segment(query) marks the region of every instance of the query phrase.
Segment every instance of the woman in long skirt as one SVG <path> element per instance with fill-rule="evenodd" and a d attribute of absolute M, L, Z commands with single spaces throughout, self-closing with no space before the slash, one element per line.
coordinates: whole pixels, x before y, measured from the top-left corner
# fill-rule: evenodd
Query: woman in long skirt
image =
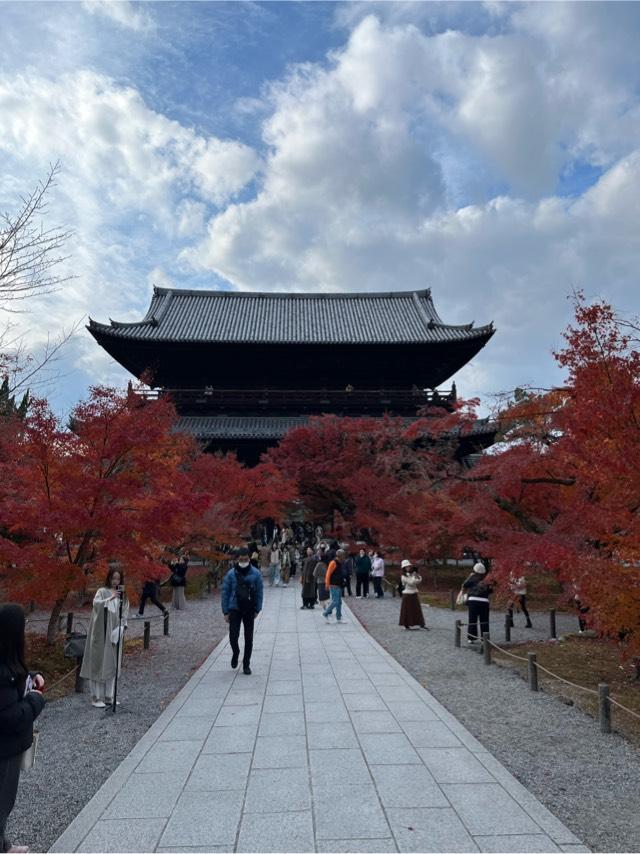
<path fill-rule="evenodd" d="M 427 629 L 425 623 L 419 596 L 417 589 L 422 580 L 409 560 L 403 560 L 401 566 L 403 573 L 401 577 L 401 581 L 403 586 L 402 599 L 399 622 L 399 626 L 404 626 L 407 630 L 414 626 Z"/>

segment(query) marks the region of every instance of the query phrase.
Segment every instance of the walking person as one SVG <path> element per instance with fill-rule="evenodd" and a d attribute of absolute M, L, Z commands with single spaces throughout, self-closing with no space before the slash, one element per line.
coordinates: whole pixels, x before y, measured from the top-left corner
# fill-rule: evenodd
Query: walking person
<path fill-rule="evenodd" d="M 316 600 L 316 584 L 314 575 L 314 571 L 317 563 L 317 560 L 312 548 L 308 547 L 306 550 L 306 555 L 301 572 L 301 583 L 302 609 L 314 609 Z"/>
<path fill-rule="evenodd" d="M 291 571 L 291 552 L 288 546 L 284 545 L 282 549 L 281 568 L 280 570 L 282 583 L 282 587 L 288 587 Z"/>
<path fill-rule="evenodd" d="M 20 846 L 12 846 L 6 834 L 7 821 L 15 805 L 23 753 L 31 747 L 34 738 L 33 724 L 44 708 L 45 702 L 43 697 L 44 679 L 41 673 L 29 673 L 25 661 L 25 620 L 23 608 L 15 604 L 5 604 L 0 607 L 0 851 L 24 854 L 30 849 Z"/>
<path fill-rule="evenodd" d="M 385 568 L 384 556 L 381 551 L 376 551 L 373 556 L 371 573 L 375 592 L 377 598 L 383 598 L 384 594 L 382 586 L 382 579 L 384 578 Z"/>
<path fill-rule="evenodd" d="M 270 586 L 280 586 L 281 561 L 282 554 L 276 540 L 274 540 L 271 547 L 270 556 Z"/>
<path fill-rule="evenodd" d="M 371 558 L 367 555 L 364 549 L 360 549 L 359 553 L 355 561 L 356 585 L 356 598 L 367 598 L 369 590 L 369 580 L 372 568 Z"/>
<path fill-rule="evenodd" d="M 172 607 L 176 610 L 184 610 L 186 606 L 185 596 L 186 582 L 186 575 L 188 568 L 188 559 L 185 555 L 181 554 L 178 561 L 171 565 L 171 574 L 169 582 L 173 592 L 172 597 Z"/>
<path fill-rule="evenodd" d="M 521 576 L 516 579 L 512 578 L 510 584 L 512 597 L 508 605 L 508 621 L 512 629 L 514 626 L 513 614 L 514 608 L 514 604 L 516 604 L 525 617 L 526 621 L 525 628 L 533 628 L 526 605 L 527 588 L 525 576 Z"/>
<path fill-rule="evenodd" d="M 138 612 L 132 616 L 135 620 L 143 618 L 146 604 L 148 600 L 158 608 L 159 608 L 165 617 L 168 613 L 168 610 L 159 598 L 159 584 L 160 582 L 159 575 L 153 574 L 146 577 L 143 582 L 140 603 Z"/>
<path fill-rule="evenodd" d="M 271 547 L 267 544 L 263 544 L 259 549 L 260 563 L 260 569 L 263 577 L 269 574 L 270 564 Z"/>
<path fill-rule="evenodd" d="M 250 562 L 249 549 L 240 548 L 234 565 L 224 576 L 221 598 L 221 605 L 225 620 L 229 625 L 229 640 L 232 651 L 231 668 L 236 669 L 240 652 L 238 643 L 241 624 L 244 631 L 243 674 L 251 675 L 250 663 L 253 645 L 254 621 L 262 609 L 263 601 L 263 581 L 261 573 Z"/>
<path fill-rule="evenodd" d="M 418 591 L 418 587 L 422 580 L 421 576 L 417 572 L 409 560 L 404 559 L 401 564 L 402 573 L 401 578 L 402 590 L 400 615 L 398 624 L 408 630 L 416 625 L 427 630 Z"/>
<path fill-rule="evenodd" d="M 345 589 L 350 597 L 352 596 L 351 581 L 353 575 L 354 565 L 354 559 L 347 553 L 342 565 L 343 575 L 343 584 L 342 595 L 345 596 Z"/>
<path fill-rule="evenodd" d="M 329 599 L 329 592 L 325 584 L 326 573 L 329 562 L 326 557 L 326 549 L 321 546 L 318 553 L 316 565 L 314 569 L 314 579 L 316 584 L 317 598 L 318 602 L 322 603 Z"/>
<path fill-rule="evenodd" d="M 92 705 L 96 708 L 103 708 L 113 702 L 116 671 L 120 672 L 122 662 L 124 629 L 126 629 L 129 609 L 129 603 L 124 591 L 118 589 L 123 581 L 123 576 L 119 570 L 113 567 L 109 569 L 103 588 L 99 588 L 94 596 L 92 612 L 88 629 L 80 676 L 89 680 Z M 120 626 L 120 601 L 123 596 L 122 609 L 122 626 Z"/>
<path fill-rule="evenodd" d="M 336 551 L 334 559 L 328 565 L 325 577 L 325 585 L 329 590 L 331 600 L 328 606 L 323 610 L 322 614 L 326 621 L 329 622 L 329 617 L 334 610 L 336 611 L 336 623 L 342 623 L 342 596 L 343 574 L 342 565 L 346 557 L 346 552 L 340 548 Z"/>
<path fill-rule="evenodd" d="M 482 639 L 483 632 L 489 633 L 490 596 L 492 591 L 492 585 L 486 580 L 486 568 L 481 561 L 477 561 L 470 576 L 463 582 L 462 589 L 467 592 L 468 618 L 468 630 L 467 643 L 472 644 Z"/>

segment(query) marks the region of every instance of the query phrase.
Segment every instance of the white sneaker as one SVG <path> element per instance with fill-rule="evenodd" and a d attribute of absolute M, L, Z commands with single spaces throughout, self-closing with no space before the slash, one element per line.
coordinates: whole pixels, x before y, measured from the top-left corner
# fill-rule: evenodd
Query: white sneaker
<path fill-rule="evenodd" d="M 106 705 L 104 701 L 100 700 L 93 700 L 92 702 L 92 706 L 96 708 L 106 708 Z"/>
<path fill-rule="evenodd" d="M 330 622 L 330 615 L 328 615 L 323 612 L 323 614 L 322 615 L 327 622 Z"/>
<path fill-rule="evenodd" d="M 132 619 L 144 619 L 144 615 L 139 613 L 135 613 L 132 617 Z"/>
<path fill-rule="evenodd" d="M 358 596 L 357 594 L 356 599 L 360 599 L 362 598 L 359 594 Z"/>

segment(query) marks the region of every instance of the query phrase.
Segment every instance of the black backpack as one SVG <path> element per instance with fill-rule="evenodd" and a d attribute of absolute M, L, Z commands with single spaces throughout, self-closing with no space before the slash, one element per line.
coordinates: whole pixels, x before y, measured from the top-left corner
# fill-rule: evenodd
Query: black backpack
<path fill-rule="evenodd" d="M 255 606 L 256 600 L 254 587 L 248 583 L 245 578 L 236 569 L 236 599 L 239 611 L 243 614 L 251 613 L 255 611 Z"/>

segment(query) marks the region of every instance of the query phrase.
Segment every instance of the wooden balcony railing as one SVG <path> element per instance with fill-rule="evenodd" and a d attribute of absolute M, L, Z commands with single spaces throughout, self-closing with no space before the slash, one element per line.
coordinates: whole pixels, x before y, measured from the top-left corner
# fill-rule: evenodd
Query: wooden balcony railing
<path fill-rule="evenodd" d="M 455 384 L 450 390 L 394 389 L 277 389 L 270 388 L 254 389 L 221 389 L 212 387 L 151 389 L 136 392 L 146 399 L 155 399 L 169 394 L 179 411 L 252 411 L 275 412 L 279 411 L 298 412 L 319 412 L 323 411 L 354 412 L 412 410 L 427 406 L 451 406 L 456 400 Z"/>

